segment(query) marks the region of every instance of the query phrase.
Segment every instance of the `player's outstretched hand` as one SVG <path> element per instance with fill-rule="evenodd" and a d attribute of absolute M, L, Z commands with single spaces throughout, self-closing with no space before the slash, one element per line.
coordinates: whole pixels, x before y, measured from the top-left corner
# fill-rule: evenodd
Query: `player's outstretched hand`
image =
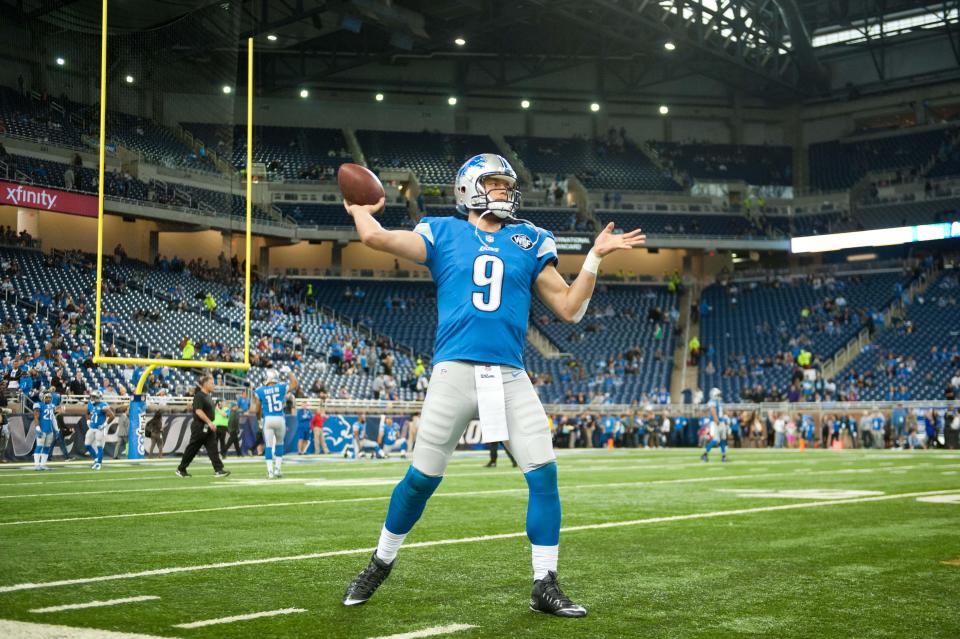
<path fill-rule="evenodd" d="M 613 233 L 614 227 L 614 223 L 610 221 L 597 237 L 594 243 L 593 250 L 598 257 L 602 257 L 617 250 L 624 249 L 630 249 L 640 247 L 645 243 L 646 235 L 642 233 L 641 229 L 637 229 L 627 233 L 617 234 Z"/>
<path fill-rule="evenodd" d="M 385 207 L 385 197 L 381 197 L 377 203 L 373 205 L 366 205 L 354 204 L 344 199 L 344 206 L 347 212 L 352 216 L 359 212 L 365 212 L 371 215 L 375 215 L 381 212 Z"/>

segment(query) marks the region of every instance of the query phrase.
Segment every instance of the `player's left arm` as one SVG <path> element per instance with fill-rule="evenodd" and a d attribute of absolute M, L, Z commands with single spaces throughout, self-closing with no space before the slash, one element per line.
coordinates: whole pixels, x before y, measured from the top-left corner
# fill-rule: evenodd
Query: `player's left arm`
<path fill-rule="evenodd" d="M 613 234 L 614 225 L 612 221 L 601 231 L 588 255 L 580 272 L 572 284 L 568 285 L 553 264 L 548 264 L 541 272 L 535 282 L 535 288 L 540 298 L 558 317 L 567 322 L 579 322 L 585 314 L 595 286 L 600 260 L 607 255 L 617 250 L 637 248 L 645 243 L 646 237 L 640 229 L 617 235 Z"/>

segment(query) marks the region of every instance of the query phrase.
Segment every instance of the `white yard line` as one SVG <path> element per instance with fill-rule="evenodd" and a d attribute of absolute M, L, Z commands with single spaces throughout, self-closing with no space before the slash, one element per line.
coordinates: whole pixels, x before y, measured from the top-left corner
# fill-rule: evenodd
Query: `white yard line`
<path fill-rule="evenodd" d="M 468 624 L 450 624 L 445 626 L 439 626 L 427 628 L 417 631 L 374 637 L 369 639 L 418 639 L 424 637 L 430 637 L 454 633 L 476 628 L 476 626 Z"/>
<path fill-rule="evenodd" d="M 197 513 L 321 505 L 357 503 L 389 500 L 390 495 L 348 498 L 337 498 L 317 500 L 238 505 L 195 509 L 186 509 L 113 514 L 107 515 L 9 521 L 0 523 L 0 527 L 38 524 L 65 523 L 69 522 L 147 517 L 170 516 Z M 561 485 L 561 491 L 568 490 L 658 485 L 773 478 L 788 476 L 801 471 L 794 471 L 794 473 L 763 473 L 747 475 L 723 475 L 707 477 L 697 477 L 662 480 L 653 480 L 626 482 L 609 482 L 589 484 Z M 434 497 L 479 497 L 490 495 L 515 493 L 524 494 L 528 492 L 526 486 L 510 489 L 445 492 L 436 493 Z M 819 471 L 804 470 L 803 476 L 830 474 L 848 474 L 857 472 L 870 473 L 885 469 L 850 469 Z M 906 466 L 902 468 L 911 468 L 914 466 Z"/>
<path fill-rule="evenodd" d="M 175 628 L 188 629 L 192 629 L 216 625 L 225 624 L 267 617 L 292 614 L 306 612 L 306 610 L 301 608 L 287 608 L 275 610 L 252 613 L 199 621 L 174 625 Z"/>
<path fill-rule="evenodd" d="M 29 612 L 38 614 L 99 607 L 111 606 L 128 603 L 156 600 L 161 598 L 158 596 L 138 596 L 107 600 L 89 602 L 74 604 L 68 604 L 28 610 Z"/>
<path fill-rule="evenodd" d="M 12 638 L 43 639 L 165 639 L 158 636 L 105 630 L 92 628 L 85 628 L 7 620 L 0 620 L 0 636 Z"/>
<path fill-rule="evenodd" d="M 372 553 L 376 547 L 367 547 L 294 555 L 186 566 L 180 566 L 117 574 L 34 583 L 24 583 L 0 586 L 0 593 L 14 592 L 165 575 L 235 567 L 240 567 L 345 556 L 362 555 Z M 670 522 L 733 516 L 787 510 L 805 509 L 837 505 L 884 501 L 960 493 L 960 488 L 956 489 L 905 493 L 850 499 L 820 501 L 690 514 L 572 526 L 560 529 L 564 533 Z M 507 533 L 409 543 L 403 549 L 420 548 L 526 537 L 526 532 Z"/>

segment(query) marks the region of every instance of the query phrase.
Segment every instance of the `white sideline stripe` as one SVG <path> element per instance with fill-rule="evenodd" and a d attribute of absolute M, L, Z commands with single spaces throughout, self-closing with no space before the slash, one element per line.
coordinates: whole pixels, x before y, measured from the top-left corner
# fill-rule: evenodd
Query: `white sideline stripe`
<path fill-rule="evenodd" d="M 146 595 L 142 596 L 138 596 L 123 598 L 74 604 L 69 604 L 28 610 L 32 613 L 47 613 L 71 610 L 110 606 L 122 604 L 154 600 L 160 599 L 160 596 L 153 596 Z"/>
<path fill-rule="evenodd" d="M 226 511 L 230 511 L 297 506 L 356 503 L 388 500 L 390 495 L 348 498 L 337 498 L 317 500 L 238 505 L 195 509 L 184 509 L 173 511 L 160 511 L 46 519 L 0 522 L 0 527 L 20 525 L 60 523 L 97 520 L 135 518 Z M 792 473 L 765 473 L 746 475 L 723 475 L 708 477 L 696 477 L 665 480 L 652 480 L 629 482 L 607 482 L 600 484 L 578 484 L 561 486 L 561 490 L 590 489 L 600 487 L 621 487 L 692 483 L 733 480 L 773 478 L 787 476 L 800 471 Z M 527 487 L 509 489 L 445 492 L 436 493 L 433 497 L 471 497 L 500 494 L 529 492 Z M 871 473 L 883 469 L 842 469 L 838 470 L 804 472 L 805 476 L 827 474 L 849 474 L 853 472 L 862 472 Z"/>
<path fill-rule="evenodd" d="M 476 626 L 468 624 L 451 624 L 444 626 L 439 626 L 427 628 L 417 631 L 374 637 L 368 639 L 417 639 L 423 637 L 429 637 L 454 633 L 470 629 L 476 628 Z"/>
<path fill-rule="evenodd" d="M 0 620 L 0 636 L 14 638 L 43 639 L 165 639 L 159 636 L 112 631 L 92 628 L 84 628 L 8 620 Z"/>
<path fill-rule="evenodd" d="M 252 613 L 199 621 L 174 625 L 175 628 L 190 629 L 199 628 L 214 625 L 224 624 L 255 619 L 260 618 L 306 612 L 306 609 L 298 608 L 287 608 L 275 610 Z"/>
<path fill-rule="evenodd" d="M 148 577 L 233 567 L 242 567 L 292 561 L 299 561 L 332 557 L 369 554 L 376 550 L 375 546 L 284 556 L 155 569 L 126 573 L 34 583 L 24 583 L 0 586 L 0 593 L 14 592 L 112 581 L 142 577 Z M 872 497 L 799 503 L 711 512 L 582 525 L 561 528 L 561 532 L 572 532 L 668 522 L 721 517 L 777 511 L 822 507 L 843 504 L 872 502 L 960 493 L 960 487 L 955 489 L 894 494 Z M 404 549 L 429 547 L 525 537 L 526 531 L 410 543 L 404 545 Z"/>
<path fill-rule="evenodd" d="M 281 485 L 300 485 L 290 481 L 284 484 L 266 482 L 253 484 L 243 482 L 244 477 L 237 477 L 241 481 L 224 480 L 209 484 L 165 487 L 119 489 L 96 491 L 54 492 L 48 493 L 0 495 L 0 500 L 48 497 L 57 496 L 86 496 L 151 492 L 160 492 L 213 489 L 228 490 L 235 488 L 252 488 Z M 637 466 L 637 469 L 649 469 L 704 468 L 718 473 L 721 469 L 721 464 L 705 465 L 701 462 L 684 465 Z M 880 470 L 889 470 L 890 466 L 823 471 L 814 471 L 809 474 L 828 473 L 871 473 Z M 487 472 L 477 472 L 445 475 L 444 478 L 453 479 L 476 476 L 497 477 L 503 476 Z M 577 472 L 596 472 L 600 470 L 615 471 L 632 469 L 630 467 L 622 466 L 617 468 L 592 468 L 576 469 Z M 956 466 L 944 464 L 927 464 L 922 465 L 949 468 Z M 911 469 L 920 466 L 921 465 L 899 466 L 894 468 Z M 321 478 L 312 478 L 304 476 L 303 482 Z M 392 481 L 399 481 L 400 477 L 396 476 Z M 180 479 L 184 482 L 190 482 L 190 479 Z M 769 464 L 778 462 L 763 462 Z M 335 483 L 329 487 L 336 487 Z M 347 485 L 343 487 L 357 487 Z"/>

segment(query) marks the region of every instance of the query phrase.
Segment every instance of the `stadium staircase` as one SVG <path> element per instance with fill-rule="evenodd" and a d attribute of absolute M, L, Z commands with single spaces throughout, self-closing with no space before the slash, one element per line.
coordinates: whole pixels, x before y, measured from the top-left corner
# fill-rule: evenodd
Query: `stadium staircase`
<path fill-rule="evenodd" d="M 680 339 L 676 340 L 673 356 L 673 367 L 670 384 L 671 394 L 674 403 L 681 403 L 683 399 L 682 390 L 687 389 L 695 389 L 698 382 L 698 367 L 688 365 L 687 345 L 693 335 L 699 335 L 699 323 L 693 324 L 691 320 L 691 301 L 696 298 L 695 292 L 699 290 L 699 284 L 693 283 L 685 289 L 678 301 L 680 312 L 680 322 L 684 329 Z"/>
<path fill-rule="evenodd" d="M 564 357 L 569 357 L 569 353 L 563 353 L 540 331 L 530 322 L 527 332 L 527 340 L 532 344 L 543 357 L 547 359 L 558 359 Z"/>
<path fill-rule="evenodd" d="M 361 146 L 356 136 L 354 129 L 348 128 L 343 128 L 342 132 L 347 144 L 347 149 L 353 158 L 353 162 L 362 166 L 368 167 L 366 159 Z"/>
<path fill-rule="evenodd" d="M 822 378 L 830 379 L 843 370 L 870 345 L 881 331 L 877 330 L 872 336 L 867 329 L 863 329 L 844 346 L 838 351 L 836 355 L 825 363 L 822 372 Z M 926 292 L 929 287 L 936 281 L 939 271 L 935 266 L 926 272 L 926 277 L 922 282 L 918 280 L 912 282 L 905 292 L 906 300 L 899 299 L 893 300 L 883 313 L 885 326 L 890 326 L 893 316 L 904 316 L 906 305 L 911 304 L 916 297 Z"/>
<path fill-rule="evenodd" d="M 168 127 L 179 140 L 199 155 L 199 149 L 202 144 L 205 148 L 206 157 L 212 162 L 219 172 L 230 177 L 238 172 L 229 162 L 225 160 L 207 143 L 203 143 L 195 137 L 181 125 L 177 124 L 176 126 Z"/>
<path fill-rule="evenodd" d="M 518 154 L 509 144 L 502 134 L 497 133 L 490 136 L 494 142 L 501 156 L 508 159 L 520 179 L 521 184 L 529 185 L 533 183 L 533 178 L 532 174 Z"/>
<path fill-rule="evenodd" d="M 655 152 L 648 142 L 644 141 L 636 144 L 637 149 L 641 152 L 658 168 L 662 171 L 668 171 L 674 180 L 679 184 L 683 184 L 683 180 L 679 171 L 671 167 L 663 161 L 659 154 Z"/>

